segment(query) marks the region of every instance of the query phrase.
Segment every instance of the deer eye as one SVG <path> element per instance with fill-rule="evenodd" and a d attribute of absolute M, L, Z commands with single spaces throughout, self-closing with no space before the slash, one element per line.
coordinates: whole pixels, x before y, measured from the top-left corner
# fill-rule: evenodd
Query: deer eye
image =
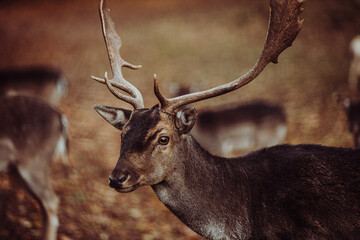
<path fill-rule="evenodd" d="M 169 137 L 165 136 L 163 136 L 159 138 L 158 143 L 162 145 L 167 145 L 169 141 Z"/>

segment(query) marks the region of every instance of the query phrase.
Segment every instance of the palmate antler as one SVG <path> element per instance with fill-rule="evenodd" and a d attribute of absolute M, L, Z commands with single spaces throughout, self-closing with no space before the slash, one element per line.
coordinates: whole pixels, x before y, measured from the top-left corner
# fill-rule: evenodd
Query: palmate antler
<path fill-rule="evenodd" d="M 182 106 L 195 102 L 214 97 L 236 90 L 247 84 L 256 78 L 270 62 L 277 63 L 279 55 L 287 48 L 292 45 L 302 26 L 303 20 L 300 20 L 300 14 L 303 10 L 302 5 L 306 0 L 270 0 L 270 20 L 265 44 L 261 55 L 252 69 L 242 76 L 228 83 L 206 90 L 188 94 L 169 99 L 163 96 L 160 92 L 156 76 L 154 78 L 154 88 L 155 94 L 160 102 L 162 109 L 168 112 L 172 112 Z M 109 57 L 114 75 L 114 79 L 108 80 L 106 74 L 104 79 L 93 77 L 96 80 L 107 85 L 110 91 L 118 98 L 133 105 L 134 108 L 143 108 L 144 106 L 142 97 L 139 91 L 131 84 L 124 79 L 121 71 L 121 67 L 125 67 L 137 69 L 141 66 L 136 66 L 128 63 L 121 58 L 119 52 L 121 45 L 121 41 L 115 30 L 113 22 L 110 17 L 109 10 L 104 11 L 104 7 L 103 0 L 100 0 L 100 14 L 102 22 L 103 32 L 108 51 Z M 132 96 L 124 95 L 117 91 L 114 87 L 117 87 Z"/>
<path fill-rule="evenodd" d="M 303 21 L 299 16 L 303 10 L 302 5 L 306 0 L 270 0 L 270 21 L 266 41 L 261 55 L 253 68 L 244 75 L 228 83 L 203 91 L 188 94 L 169 99 L 166 98 L 160 93 L 157 80 L 155 75 L 154 82 L 154 90 L 156 95 L 160 102 L 162 109 L 171 112 L 180 107 L 188 104 L 221 95 L 235 90 L 247 84 L 256 78 L 270 62 L 277 63 L 278 61 L 278 57 L 286 48 L 290 47 L 301 29 Z"/>
<path fill-rule="evenodd" d="M 110 16 L 110 10 L 105 8 L 105 0 L 101 0 L 99 9 L 103 34 L 108 52 L 108 56 L 111 64 L 111 68 L 114 76 L 112 80 L 108 80 L 106 72 L 104 79 L 92 76 L 92 78 L 98 81 L 98 82 L 106 84 L 110 91 L 118 98 L 126 102 L 131 104 L 135 109 L 140 108 L 144 108 L 143 98 L 139 90 L 126 80 L 123 76 L 122 71 L 122 67 L 125 67 L 136 70 L 140 68 L 140 65 L 134 65 L 129 63 L 122 59 L 119 52 L 122 44 L 121 40 L 117 33 L 116 34 L 115 25 Z M 115 89 L 115 87 L 120 89 L 131 95 L 129 96 L 121 93 Z"/>

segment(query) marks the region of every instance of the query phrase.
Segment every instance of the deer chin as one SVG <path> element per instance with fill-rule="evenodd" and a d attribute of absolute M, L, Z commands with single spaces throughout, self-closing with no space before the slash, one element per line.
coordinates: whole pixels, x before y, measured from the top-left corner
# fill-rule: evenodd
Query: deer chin
<path fill-rule="evenodd" d="M 129 187 L 119 188 L 114 189 L 118 192 L 123 193 L 127 193 L 131 192 L 135 190 L 139 187 L 140 187 L 140 184 L 137 184 Z"/>
<path fill-rule="evenodd" d="M 119 188 L 115 188 L 116 191 L 122 193 L 127 193 L 131 192 L 144 185 L 143 181 L 144 177 L 142 176 L 140 176 L 137 181 L 133 184 L 128 184 Z"/>

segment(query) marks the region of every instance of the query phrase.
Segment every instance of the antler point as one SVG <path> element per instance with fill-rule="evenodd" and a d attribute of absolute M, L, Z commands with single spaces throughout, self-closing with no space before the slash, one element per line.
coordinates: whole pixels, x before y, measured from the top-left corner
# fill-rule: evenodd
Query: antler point
<path fill-rule="evenodd" d="M 91 76 L 92 79 L 101 83 L 104 83 L 105 80 L 102 78 L 94 76 Z"/>

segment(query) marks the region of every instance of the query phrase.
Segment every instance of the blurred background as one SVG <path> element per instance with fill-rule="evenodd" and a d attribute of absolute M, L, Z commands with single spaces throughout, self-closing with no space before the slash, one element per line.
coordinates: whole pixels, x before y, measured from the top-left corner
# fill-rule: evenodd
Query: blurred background
<path fill-rule="evenodd" d="M 145 187 L 128 194 L 120 194 L 107 186 L 108 177 L 116 163 L 120 146 L 120 132 L 108 124 L 91 108 L 96 103 L 132 109 L 130 105 L 115 99 L 105 86 L 92 80 L 91 75 L 102 77 L 106 71 L 111 73 L 99 20 L 97 0 L 1 0 L 0 5 L 0 68 L 48 65 L 62 70 L 70 85 L 68 94 L 60 108 L 69 120 L 70 154 L 70 166 L 54 163 L 52 176 L 55 191 L 60 198 L 58 239 L 64 240 L 79 239 L 144 239 L 201 239 L 172 215 L 155 196 L 150 187 Z M 230 81 L 247 72 L 254 64 L 261 52 L 266 34 L 268 18 L 268 2 L 264 0 L 142 0 L 122 1 L 108 0 L 107 4 L 110 9 L 119 34 L 123 40 L 122 55 L 129 62 L 143 66 L 139 71 L 124 70 L 125 76 L 142 92 L 147 108 L 158 103 L 153 91 L 153 73 L 157 74 L 162 91 L 170 97 L 172 83 L 187 87 L 195 83 L 200 90 Z M 334 95 L 338 93 L 353 98 L 348 88 L 348 73 L 351 57 L 349 46 L 351 39 L 360 32 L 360 3 L 355 0 L 336 1 L 308 0 L 304 5 L 305 10 L 301 17 L 305 20 L 302 30 L 292 46 L 281 55 L 278 64 L 270 64 L 255 81 L 239 90 L 226 95 L 194 104 L 198 108 L 213 106 L 229 105 L 261 99 L 282 105 L 287 115 L 287 137 L 285 142 L 292 144 L 307 143 L 343 147 L 353 147 L 353 141 L 348 129 L 344 109 L 336 102 Z M 41 235 L 42 219 L 38 203 L 3 173 L 0 177 L 0 239 L 39 239 Z"/>

